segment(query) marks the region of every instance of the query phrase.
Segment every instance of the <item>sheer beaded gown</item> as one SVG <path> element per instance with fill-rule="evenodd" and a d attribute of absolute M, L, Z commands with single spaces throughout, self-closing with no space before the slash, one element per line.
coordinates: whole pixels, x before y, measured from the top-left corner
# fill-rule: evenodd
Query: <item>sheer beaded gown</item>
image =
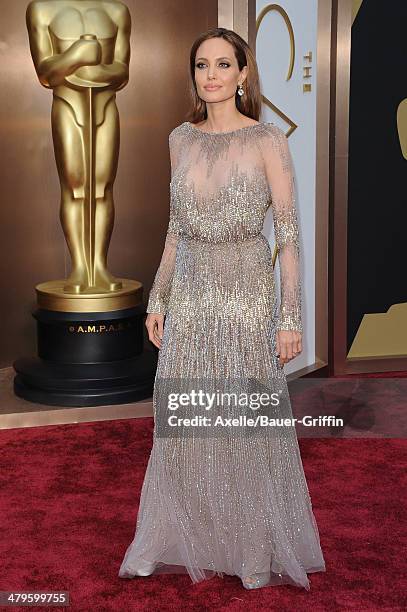
<path fill-rule="evenodd" d="M 265 427 L 255 435 L 237 435 L 232 431 L 218 435 L 204 435 L 187 427 L 175 436 L 157 435 L 158 410 L 166 380 L 257 380 L 271 388 L 281 388 L 287 399 L 274 409 L 274 418 L 293 417 L 283 367 L 279 364 L 276 349 L 276 330 L 302 330 L 299 264 L 299 238 L 292 161 L 285 133 L 273 123 L 261 122 L 229 132 L 205 132 L 186 121 L 171 132 L 169 138 L 171 164 L 170 217 L 163 254 L 149 297 L 147 312 L 165 314 L 164 330 L 158 361 L 153 400 L 155 422 L 152 447 L 142 488 L 134 538 L 128 547 L 119 571 L 119 577 L 132 578 L 145 561 L 156 563 L 153 575 L 164 573 L 188 573 L 194 583 L 215 575 L 230 574 L 242 578 L 258 573 L 269 576 L 266 586 L 288 584 L 311 589 L 307 573 L 326 570 L 318 530 L 303 469 L 295 428 Z M 279 250 L 280 287 L 277 298 L 270 245 L 262 232 L 265 215 L 270 205 L 273 218 L 275 240 Z"/>

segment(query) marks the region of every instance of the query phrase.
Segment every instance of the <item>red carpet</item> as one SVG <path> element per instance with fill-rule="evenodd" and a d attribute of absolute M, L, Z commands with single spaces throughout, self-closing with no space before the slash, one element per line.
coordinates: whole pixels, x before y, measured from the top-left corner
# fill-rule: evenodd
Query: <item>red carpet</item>
<path fill-rule="evenodd" d="M 98 611 L 237 610 L 317 611 L 346 610 L 404 610 L 407 589 L 406 536 L 405 522 L 407 489 L 406 476 L 407 440 L 392 439 L 300 439 L 300 446 L 327 567 L 326 573 L 310 574 L 311 592 L 286 585 L 245 592 L 238 577 L 215 578 L 193 586 L 188 575 L 169 575 L 128 580 L 118 578 L 117 573 L 126 548 L 133 536 L 139 495 L 152 439 L 152 418 L 138 419 L 1 431 L 1 552 L 2 566 L 0 590 L 65 590 L 70 592 L 71 610 Z M 51 610 L 43 607 L 34 610 Z"/>

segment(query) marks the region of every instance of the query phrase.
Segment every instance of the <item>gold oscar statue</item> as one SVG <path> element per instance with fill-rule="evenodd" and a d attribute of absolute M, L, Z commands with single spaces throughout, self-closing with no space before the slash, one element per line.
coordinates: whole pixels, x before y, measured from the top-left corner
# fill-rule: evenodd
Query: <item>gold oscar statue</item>
<path fill-rule="evenodd" d="M 39 306 L 53 310 L 78 312 L 114 310 L 131 307 L 141 302 L 142 284 L 136 281 L 115 278 L 107 269 L 107 255 L 114 222 L 113 186 L 117 170 L 119 151 L 119 119 L 115 92 L 125 87 L 129 79 L 131 17 L 127 6 L 118 0 L 36 0 L 28 4 L 26 18 L 31 53 L 38 78 L 43 86 L 53 90 L 51 121 L 55 156 L 61 188 L 60 219 L 71 257 L 72 269 L 70 276 L 66 280 L 42 283 L 36 287 Z"/>
<path fill-rule="evenodd" d="M 29 3 L 26 14 L 30 48 L 37 75 L 42 85 L 53 90 L 51 121 L 55 156 L 61 189 L 60 217 L 72 263 L 71 275 L 66 279 L 43 282 L 36 286 L 38 308 L 32 313 L 37 322 L 37 355 L 18 358 L 13 365 L 15 370 L 14 389 L 16 395 L 32 402 L 61 406 L 96 406 L 129 403 L 151 397 L 158 356 L 144 346 L 144 307 L 142 301 L 143 285 L 138 281 L 114 277 L 107 269 L 107 254 L 114 223 L 113 187 L 119 158 L 119 119 L 115 93 L 127 84 L 129 75 L 131 18 L 127 6 L 118 0 L 36 0 Z"/>

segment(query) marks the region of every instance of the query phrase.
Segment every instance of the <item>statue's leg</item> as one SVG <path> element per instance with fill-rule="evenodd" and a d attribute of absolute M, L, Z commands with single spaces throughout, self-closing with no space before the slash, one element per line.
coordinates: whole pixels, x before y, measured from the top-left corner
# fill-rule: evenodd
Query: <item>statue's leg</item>
<path fill-rule="evenodd" d="M 95 193 L 96 199 L 95 222 L 95 285 L 113 290 L 122 289 L 122 282 L 107 271 L 107 256 L 114 223 L 114 215 L 113 186 L 117 171 L 119 151 L 119 116 L 114 96 L 107 103 L 105 110 L 104 121 L 97 129 L 96 133 L 95 156 Z"/>
<path fill-rule="evenodd" d="M 77 293 L 82 291 L 88 286 L 88 274 L 86 264 L 86 256 L 84 248 L 84 223 L 83 214 L 85 175 L 85 162 L 81 128 L 76 122 L 73 110 L 66 100 L 54 96 L 53 100 L 51 118 L 54 149 L 61 189 L 60 219 L 71 257 L 72 267 L 71 273 L 64 286 L 64 291 Z"/>

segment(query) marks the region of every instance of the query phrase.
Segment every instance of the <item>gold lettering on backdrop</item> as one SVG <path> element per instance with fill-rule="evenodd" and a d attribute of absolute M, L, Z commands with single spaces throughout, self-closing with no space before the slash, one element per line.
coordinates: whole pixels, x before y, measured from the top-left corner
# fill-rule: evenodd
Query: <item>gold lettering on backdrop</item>
<path fill-rule="evenodd" d="M 306 78 L 311 78 L 311 72 L 310 74 L 311 68 L 310 66 L 304 66 L 303 69 L 304 72 L 303 77 Z"/>
<path fill-rule="evenodd" d="M 284 8 L 277 4 L 270 4 L 263 8 L 256 20 L 256 37 L 257 37 L 261 24 L 266 15 L 273 12 L 277 12 L 283 19 L 289 36 L 290 44 L 290 53 L 288 70 L 286 78 L 286 82 L 291 79 L 293 71 L 295 58 L 295 42 L 294 33 L 290 18 Z M 296 123 L 269 99 L 264 95 L 262 95 L 262 99 L 263 103 L 276 113 L 279 116 L 290 126 L 286 135 L 289 136 L 294 132 L 297 127 Z"/>
<path fill-rule="evenodd" d="M 303 66 L 303 79 L 311 78 L 312 77 L 311 72 L 311 66 Z M 311 83 L 306 83 L 304 84 L 303 85 L 303 93 L 311 92 L 312 88 L 312 87 Z M 312 52 L 310 51 L 309 53 L 302 57 L 310 63 L 312 62 Z"/>
<path fill-rule="evenodd" d="M 265 7 L 260 13 L 256 21 L 256 35 L 258 31 L 261 23 L 266 14 L 275 11 L 281 15 L 285 23 L 290 39 L 290 59 L 288 71 L 286 79 L 287 81 L 291 78 L 293 70 L 295 57 L 295 47 L 294 34 L 291 22 L 287 13 L 280 5 L 272 4 Z"/>
<path fill-rule="evenodd" d="M 256 39 L 258 34 L 261 24 L 266 15 L 273 12 L 280 14 L 284 21 L 289 36 L 290 44 L 290 52 L 288 72 L 287 71 L 286 81 L 290 80 L 293 72 L 295 57 L 295 42 L 294 33 L 290 18 L 285 10 L 279 4 L 270 4 L 263 8 L 256 20 Z M 269 99 L 264 95 L 262 95 L 262 102 L 279 116 L 290 126 L 286 134 L 287 138 L 294 132 L 297 127 L 296 123 Z M 278 247 L 275 245 L 272 257 L 272 266 L 275 267 L 278 253 Z"/>

